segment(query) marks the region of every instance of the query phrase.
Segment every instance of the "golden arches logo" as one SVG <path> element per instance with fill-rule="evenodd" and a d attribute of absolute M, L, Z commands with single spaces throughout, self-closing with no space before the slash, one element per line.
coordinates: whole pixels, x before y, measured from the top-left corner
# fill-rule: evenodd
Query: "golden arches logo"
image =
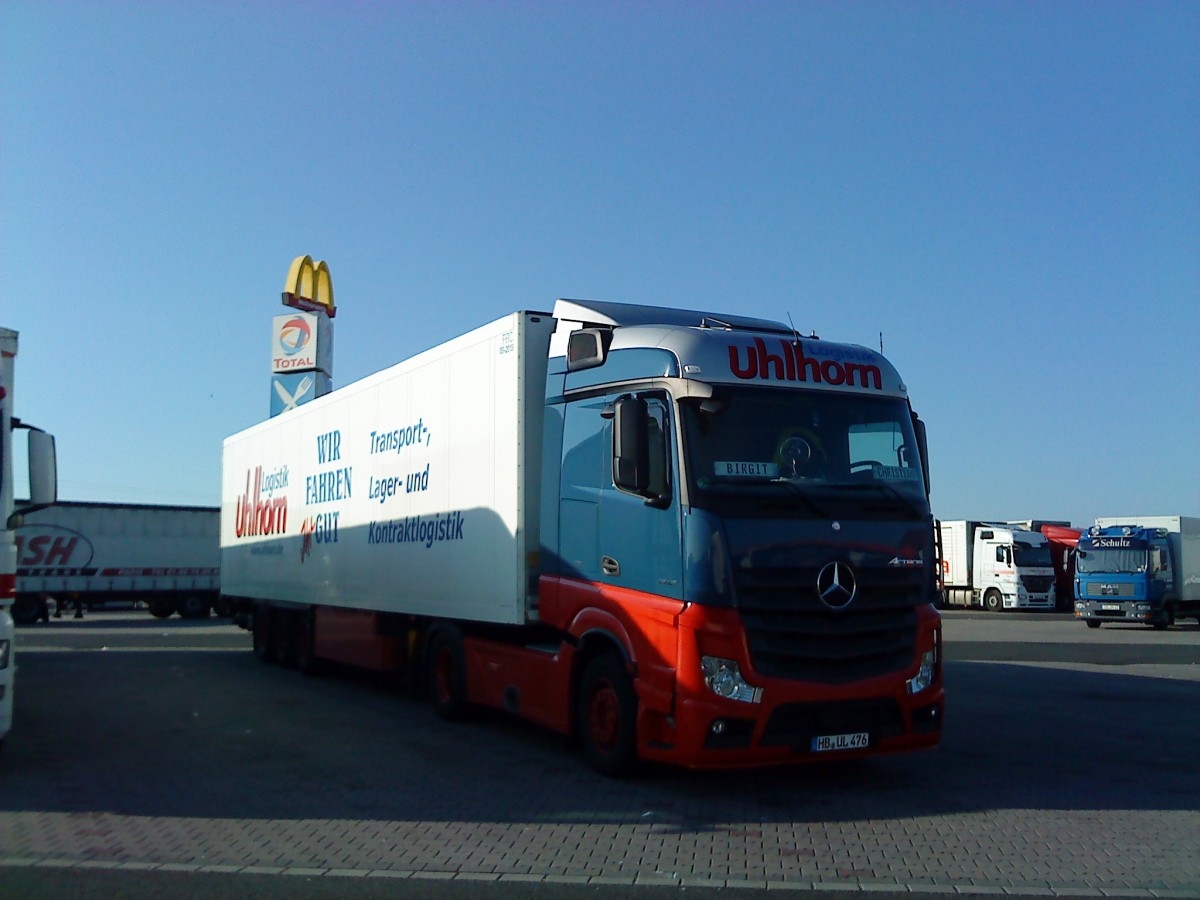
<path fill-rule="evenodd" d="M 324 311 L 331 319 L 335 314 L 334 297 L 330 272 L 325 261 L 314 261 L 311 256 L 297 256 L 291 264 L 282 295 L 284 305 L 308 311 Z"/>

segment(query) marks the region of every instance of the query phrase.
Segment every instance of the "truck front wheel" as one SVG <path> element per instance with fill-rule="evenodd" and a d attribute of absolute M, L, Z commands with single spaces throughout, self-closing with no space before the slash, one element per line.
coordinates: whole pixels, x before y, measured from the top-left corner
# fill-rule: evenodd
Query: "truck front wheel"
<path fill-rule="evenodd" d="M 636 728 L 637 700 L 631 680 L 620 657 L 614 653 L 604 653 L 588 662 L 581 678 L 577 700 L 577 729 L 584 753 L 592 767 L 602 774 L 612 777 L 628 775 L 634 770 L 637 760 Z"/>
<path fill-rule="evenodd" d="M 1102 623 L 1097 620 L 1085 620 L 1088 627 L 1092 629 L 1096 629 L 1100 628 Z"/>
<path fill-rule="evenodd" d="M 990 589 L 985 593 L 983 601 L 984 608 L 990 612 L 1000 612 L 1004 610 L 1003 601 L 1003 596 L 998 590 Z"/>
<path fill-rule="evenodd" d="M 1168 604 L 1163 607 L 1158 618 L 1153 623 L 1153 627 L 1157 630 L 1165 630 L 1174 624 L 1174 607 Z"/>

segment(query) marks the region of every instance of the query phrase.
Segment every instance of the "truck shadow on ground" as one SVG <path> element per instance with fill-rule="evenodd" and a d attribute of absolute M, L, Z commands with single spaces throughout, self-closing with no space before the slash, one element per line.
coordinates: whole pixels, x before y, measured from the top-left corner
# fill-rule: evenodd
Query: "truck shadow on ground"
<path fill-rule="evenodd" d="M 912 755 L 752 771 L 694 772 L 654 767 L 625 782 L 597 776 L 562 738 L 503 715 L 480 710 L 471 722 L 453 723 L 437 720 L 426 702 L 370 676 L 341 671 L 317 680 L 258 662 L 251 653 L 144 653 L 113 651 L 101 654 L 27 653 L 21 658 L 15 729 L 0 761 L 0 812 L 32 811 L 216 818 L 564 823 L 653 822 L 671 831 L 720 830 L 738 822 L 828 822 L 935 816 L 1006 809 L 1071 810 L 1195 810 L 1200 796 L 1200 771 L 1182 750 L 1200 738 L 1195 716 L 1200 682 L 989 663 L 947 663 L 947 729 L 938 750 Z"/>

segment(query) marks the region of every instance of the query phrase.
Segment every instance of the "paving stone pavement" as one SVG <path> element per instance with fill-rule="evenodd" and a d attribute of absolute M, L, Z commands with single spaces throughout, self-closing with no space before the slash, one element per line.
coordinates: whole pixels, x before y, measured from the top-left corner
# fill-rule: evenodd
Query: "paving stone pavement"
<path fill-rule="evenodd" d="M 1182 748 L 1196 746 L 1197 681 L 966 662 L 947 664 L 952 693 L 946 738 L 938 751 L 910 756 L 756 772 L 695 773 L 655 769 L 624 783 L 600 778 L 555 736 L 487 712 L 463 725 L 438 721 L 422 703 L 379 682 L 343 673 L 318 681 L 257 663 L 248 652 L 197 649 L 166 653 L 106 651 L 50 652 L 48 648 L 21 656 L 16 728 L 0 760 L 0 868 L 56 867 L 337 877 L 777 889 L 997 893 L 1027 896 L 1200 897 L 1200 775 Z"/>

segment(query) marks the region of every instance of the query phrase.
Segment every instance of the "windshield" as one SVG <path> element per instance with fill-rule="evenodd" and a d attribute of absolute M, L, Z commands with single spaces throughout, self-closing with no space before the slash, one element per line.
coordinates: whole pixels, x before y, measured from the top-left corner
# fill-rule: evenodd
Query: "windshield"
<path fill-rule="evenodd" d="M 929 515 L 921 465 L 908 404 L 903 400 L 800 390 L 737 387 L 716 389 L 711 401 L 681 403 L 689 486 L 693 505 L 731 516 L 773 515 L 806 518 L 920 519 Z"/>
<path fill-rule="evenodd" d="M 1013 545 L 1014 553 L 1014 564 L 1018 567 L 1026 568 L 1039 567 L 1052 567 L 1052 561 L 1049 543 L 1033 544 L 1015 541 Z"/>
<path fill-rule="evenodd" d="M 1144 545 L 1139 547 L 1112 549 L 1089 549 L 1081 547 L 1076 557 L 1076 569 L 1079 574 L 1135 574 L 1145 572 L 1147 567 L 1147 552 Z"/>

